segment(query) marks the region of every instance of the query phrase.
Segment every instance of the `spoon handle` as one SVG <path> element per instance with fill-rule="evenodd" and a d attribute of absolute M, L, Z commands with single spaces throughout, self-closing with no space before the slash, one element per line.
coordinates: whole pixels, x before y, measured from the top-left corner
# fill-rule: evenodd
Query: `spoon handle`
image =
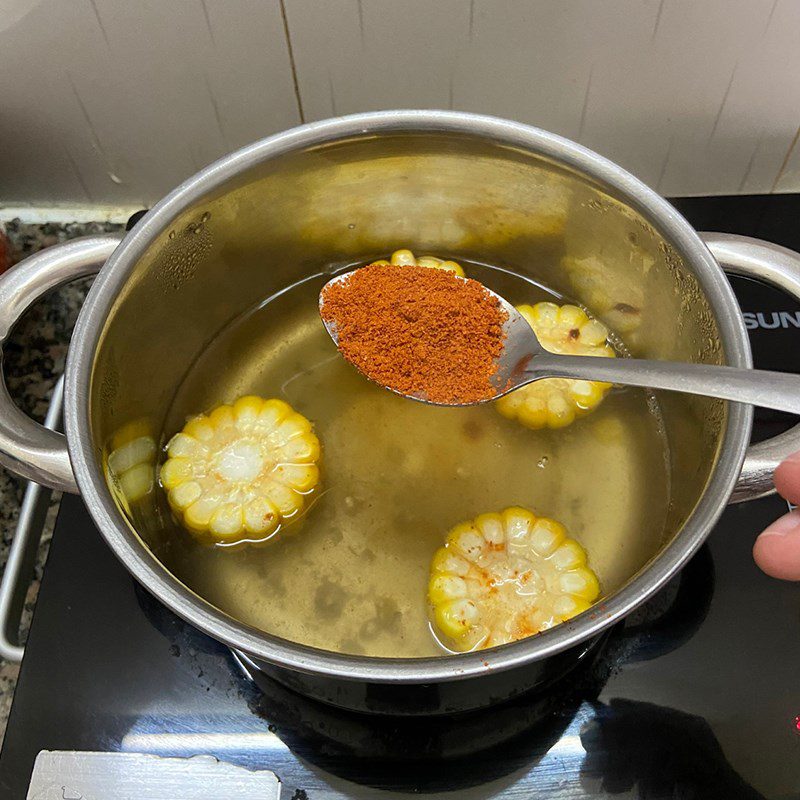
<path fill-rule="evenodd" d="M 800 375 L 776 372 L 711 365 L 653 360 L 538 354 L 532 360 L 520 384 L 543 377 L 559 377 L 599 381 L 648 388 L 669 390 L 724 399 L 800 415 Z"/>

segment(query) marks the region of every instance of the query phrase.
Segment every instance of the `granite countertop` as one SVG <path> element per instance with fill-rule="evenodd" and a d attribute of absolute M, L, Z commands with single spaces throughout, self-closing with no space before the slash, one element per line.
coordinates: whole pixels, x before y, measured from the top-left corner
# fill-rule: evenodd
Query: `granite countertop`
<path fill-rule="evenodd" d="M 71 331 L 91 280 L 82 279 L 52 292 L 28 311 L 13 332 L 4 349 L 4 371 L 10 394 L 24 411 L 40 422 L 44 419 L 54 385 L 63 371 Z M 124 226 L 111 223 L 26 224 L 16 220 L 0 221 L 0 233 L 8 237 L 12 265 L 42 248 L 80 236 L 121 231 Z M 0 467 L 0 566 L 5 567 L 9 547 L 15 531 L 21 502 L 26 483 Z M 60 496 L 57 492 L 53 497 L 47 523 L 36 562 L 34 579 L 27 594 L 21 627 L 23 634 L 27 631 L 36 599 Z M 3 736 L 19 669 L 17 664 L 0 660 L 0 742 Z"/>

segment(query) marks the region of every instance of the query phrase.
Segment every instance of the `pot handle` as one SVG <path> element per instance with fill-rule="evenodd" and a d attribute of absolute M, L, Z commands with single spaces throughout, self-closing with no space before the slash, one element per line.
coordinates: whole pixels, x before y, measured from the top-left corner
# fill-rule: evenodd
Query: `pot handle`
<path fill-rule="evenodd" d="M 734 234 L 700 232 L 700 236 L 722 268 L 729 273 L 762 281 L 782 290 L 800 301 L 800 254 L 791 250 L 762 240 Z M 768 440 L 752 445 L 748 448 L 740 477 L 730 499 L 734 503 L 757 499 L 774 493 L 773 474 L 779 463 L 789 455 L 800 450 L 800 424 Z"/>
<path fill-rule="evenodd" d="M 78 278 L 97 273 L 119 243 L 122 234 L 86 237 L 48 248 L 24 260 L 0 276 L 0 360 L 2 356 L 2 347 L 13 327 L 28 308 L 48 291 Z M 44 427 L 30 418 L 17 407 L 10 396 L 3 376 L 0 370 L 0 465 L 23 477 L 54 489 L 76 493 L 78 489 L 73 473 L 64 435 Z"/>

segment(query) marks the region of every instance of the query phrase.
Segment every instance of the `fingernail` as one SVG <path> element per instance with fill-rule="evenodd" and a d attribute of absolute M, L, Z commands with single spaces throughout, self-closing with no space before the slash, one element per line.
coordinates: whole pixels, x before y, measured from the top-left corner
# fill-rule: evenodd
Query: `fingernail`
<path fill-rule="evenodd" d="M 778 535 L 782 536 L 791 533 L 800 529 L 800 510 L 789 513 L 780 518 L 767 527 L 761 535 Z"/>
<path fill-rule="evenodd" d="M 788 456 L 784 459 L 784 462 L 800 463 L 800 451 L 793 453 Z"/>

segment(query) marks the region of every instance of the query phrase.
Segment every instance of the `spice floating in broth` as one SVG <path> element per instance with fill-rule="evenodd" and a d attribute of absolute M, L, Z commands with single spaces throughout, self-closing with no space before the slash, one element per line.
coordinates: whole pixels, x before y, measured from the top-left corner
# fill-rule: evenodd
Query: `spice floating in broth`
<path fill-rule="evenodd" d="M 448 268 L 433 269 L 415 264 L 400 265 L 372 263 L 326 285 L 321 295 L 320 312 L 324 323 L 335 330 L 338 347 L 342 355 L 370 379 L 401 394 L 414 396 L 436 403 L 453 404 L 474 403 L 494 397 L 497 389 L 492 381 L 505 336 L 503 325 L 508 316 L 496 298 L 477 281 L 461 278 Z"/>

